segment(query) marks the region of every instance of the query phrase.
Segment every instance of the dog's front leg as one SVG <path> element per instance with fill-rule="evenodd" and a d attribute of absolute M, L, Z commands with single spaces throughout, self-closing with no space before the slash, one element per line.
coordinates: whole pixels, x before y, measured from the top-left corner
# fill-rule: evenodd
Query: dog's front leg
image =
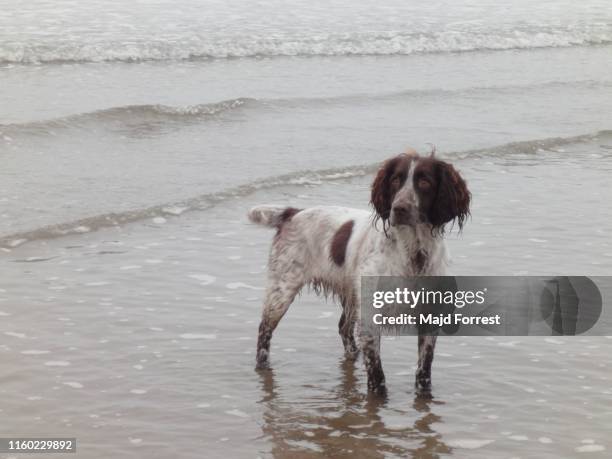
<path fill-rule="evenodd" d="M 368 333 L 365 330 L 360 336 L 361 349 L 367 373 L 367 380 L 368 390 L 379 395 L 386 395 L 386 387 L 385 378 L 380 357 L 380 335 Z"/>
<path fill-rule="evenodd" d="M 342 302 L 343 311 L 338 325 L 339 331 L 343 344 L 346 356 L 350 359 L 354 359 L 358 356 L 359 350 L 355 341 L 354 334 L 358 315 L 357 306 L 354 299 L 350 300 L 343 299 Z"/>
<path fill-rule="evenodd" d="M 431 368 L 434 356 L 434 353 L 437 336 L 418 335 L 418 362 L 415 380 L 415 386 L 418 391 L 426 392 L 431 390 Z"/>

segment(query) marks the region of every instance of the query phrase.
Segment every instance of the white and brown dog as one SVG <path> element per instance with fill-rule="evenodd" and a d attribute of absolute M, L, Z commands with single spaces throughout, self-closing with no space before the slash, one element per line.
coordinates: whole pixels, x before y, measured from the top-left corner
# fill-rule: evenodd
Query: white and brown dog
<path fill-rule="evenodd" d="M 443 238 L 445 225 L 455 220 L 461 230 L 469 212 L 470 194 L 465 182 L 452 165 L 432 156 L 422 157 L 411 151 L 387 160 L 379 170 L 372 185 L 371 198 L 374 214 L 368 211 L 341 207 L 315 207 L 304 209 L 288 207 L 259 206 L 250 210 L 249 219 L 254 222 L 277 229 L 270 251 L 267 287 L 258 337 L 256 361 L 258 370 L 267 368 L 272 333 L 302 287 L 308 285 L 326 295 L 331 294 L 340 300 L 343 310 L 339 324 L 339 330 L 347 356 L 355 358 L 361 348 L 367 372 L 369 391 L 386 393 L 385 380 L 380 358 L 380 337 L 364 331 L 358 326 L 359 348 L 354 339 L 355 328 L 359 321 L 361 276 L 389 276 L 444 275 L 447 262 L 447 252 Z M 429 391 L 431 384 L 431 372 L 436 336 L 418 336 L 418 366 L 416 374 L 416 388 Z"/>

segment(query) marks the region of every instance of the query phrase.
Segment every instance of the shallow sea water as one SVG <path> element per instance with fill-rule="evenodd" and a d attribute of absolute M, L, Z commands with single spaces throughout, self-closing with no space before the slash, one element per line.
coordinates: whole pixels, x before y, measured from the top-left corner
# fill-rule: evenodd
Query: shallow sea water
<path fill-rule="evenodd" d="M 326 204 L 366 207 L 373 173 L 380 162 L 410 145 L 427 154 L 432 145 L 464 173 L 473 194 L 473 215 L 462 234 L 450 233 L 451 272 L 460 275 L 609 275 L 612 271 L 612 130 L 612 59 L 612 11 L 607 0 L 513 0 L 504 5 L 492 0 L 421 2 L 400 1 L 194 0 L 144 2 L 48 0 L 5 0 L 0 9 L 0 354 L 0 429 L 1 435 L 78 437 L 78 458 L 229 458 L 545 457 L 610 457 L 612 422 L 612 379 L 609 337 L 440 338 L 433 368 L 433 399 L 417 398 L 413 389 L 417 339 L 409 337 L 385 338 L 382 353 L 390 393 L 386 402 L 368 398 L 362 362 L 345 362 L 337 329 L 339 307 L 304 291 L 281 323 L 272 341 L 272 372 L 254 372 L 254 351 L 264 286 L 267 253 L 273 232 L 247 223 L 246 211 L 255 204 L 280 203 L 299 207 Z"/>
<path fill-rule="evenodd" d="M 385 402 L 367 397 L 363 364 L 345 361 L 337 328 L 340 308 L 307 292 L 297 298 L 272 340 L 272 372 L 254 372 L 254 348 L 264 285 L 266 258 L 272 232 L 247 223 L 245 215 L 250 206 L 262 203 L 284 203 L 299 206 L 327 203 L 366 207 L 371 173 L 356 176 L 281 186 L 229 198 L 207 209 L 61 238 L 36 241 L 3 250 L 0 295 L 0 355 L 4 364 L 0 382 L 0 428 L 4 435 L 57 435 L 78 437 L 79 457 L 180 457 L 285 458 L 445 456 L 466 457 L 608 457 L 610 450 L 612 376 L 609 359 L 610 337 L 458 337 L 440 338 L 433 368 L 433 399 L 416 397 L 412 385 L 416 359 L 416 340 L 411 337 L 385 338 L 382 347 L 384 368 L 388 379 L 389 398 Z M 468 181 L 474 197 L 473 216 L 460 236 L 455 233 L 449 237 L 454 274 L 608 274 L 612 268 L 610 232 L 612 189 L 607 185 L 612 165 L 609 134 L 553 150 L 497 155 L 471 155 L 453 160 Z"/>

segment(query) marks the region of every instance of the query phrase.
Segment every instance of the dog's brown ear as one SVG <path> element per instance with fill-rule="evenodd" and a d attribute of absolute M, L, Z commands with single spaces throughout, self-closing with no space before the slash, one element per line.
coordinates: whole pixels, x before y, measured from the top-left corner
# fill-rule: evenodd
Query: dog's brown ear
<path fill-rule="evenodd" d="M 392 158 L 383 163 L 376 176 L 372 184 L 371 191 L 371 205 L 373 206 L 376 213 L 376 220 L 380 219 L 383 223 L 383 229 L 386 229 L 390 215 L 392 200 L 390 185 L 389 181 L 393 170 L 396 164 L 397 158 Z"/>
<path fill-rule="evenodd" d="M 438 185 L 437 194 L 431 210 L 430 220 L 435 231 L 439 233 L 443 233 L 445 224 L 456 220 L 461 231 L 466 220 L 470 213 L 470 208 L 471 194 L 464 180 L 452 165 L 441 160 L 437 160 L 436 171 Z"/>

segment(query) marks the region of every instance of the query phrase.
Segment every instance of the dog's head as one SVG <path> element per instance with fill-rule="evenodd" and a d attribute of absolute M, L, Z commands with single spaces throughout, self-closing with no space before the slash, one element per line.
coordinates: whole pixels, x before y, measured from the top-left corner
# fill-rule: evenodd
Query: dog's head
<path fill-rule="evenodd" d="M 451 164 L 438 159 L 433 156 L 421 157 L 414 150 L 400 155 L 386 161 L 379 170 L 372 185 L 371 203 L 375 210 L 377 219 L 382 220 L 385 233 L 390 226 L 397 227 L 405 225 L 413 227 L 422 224 L 430 225 L 433 234 L 444 234 L 445 224 L 455 220 L 461 230 L 470 212 L 469 207 L 471 195 L 464 180 Z"/>

